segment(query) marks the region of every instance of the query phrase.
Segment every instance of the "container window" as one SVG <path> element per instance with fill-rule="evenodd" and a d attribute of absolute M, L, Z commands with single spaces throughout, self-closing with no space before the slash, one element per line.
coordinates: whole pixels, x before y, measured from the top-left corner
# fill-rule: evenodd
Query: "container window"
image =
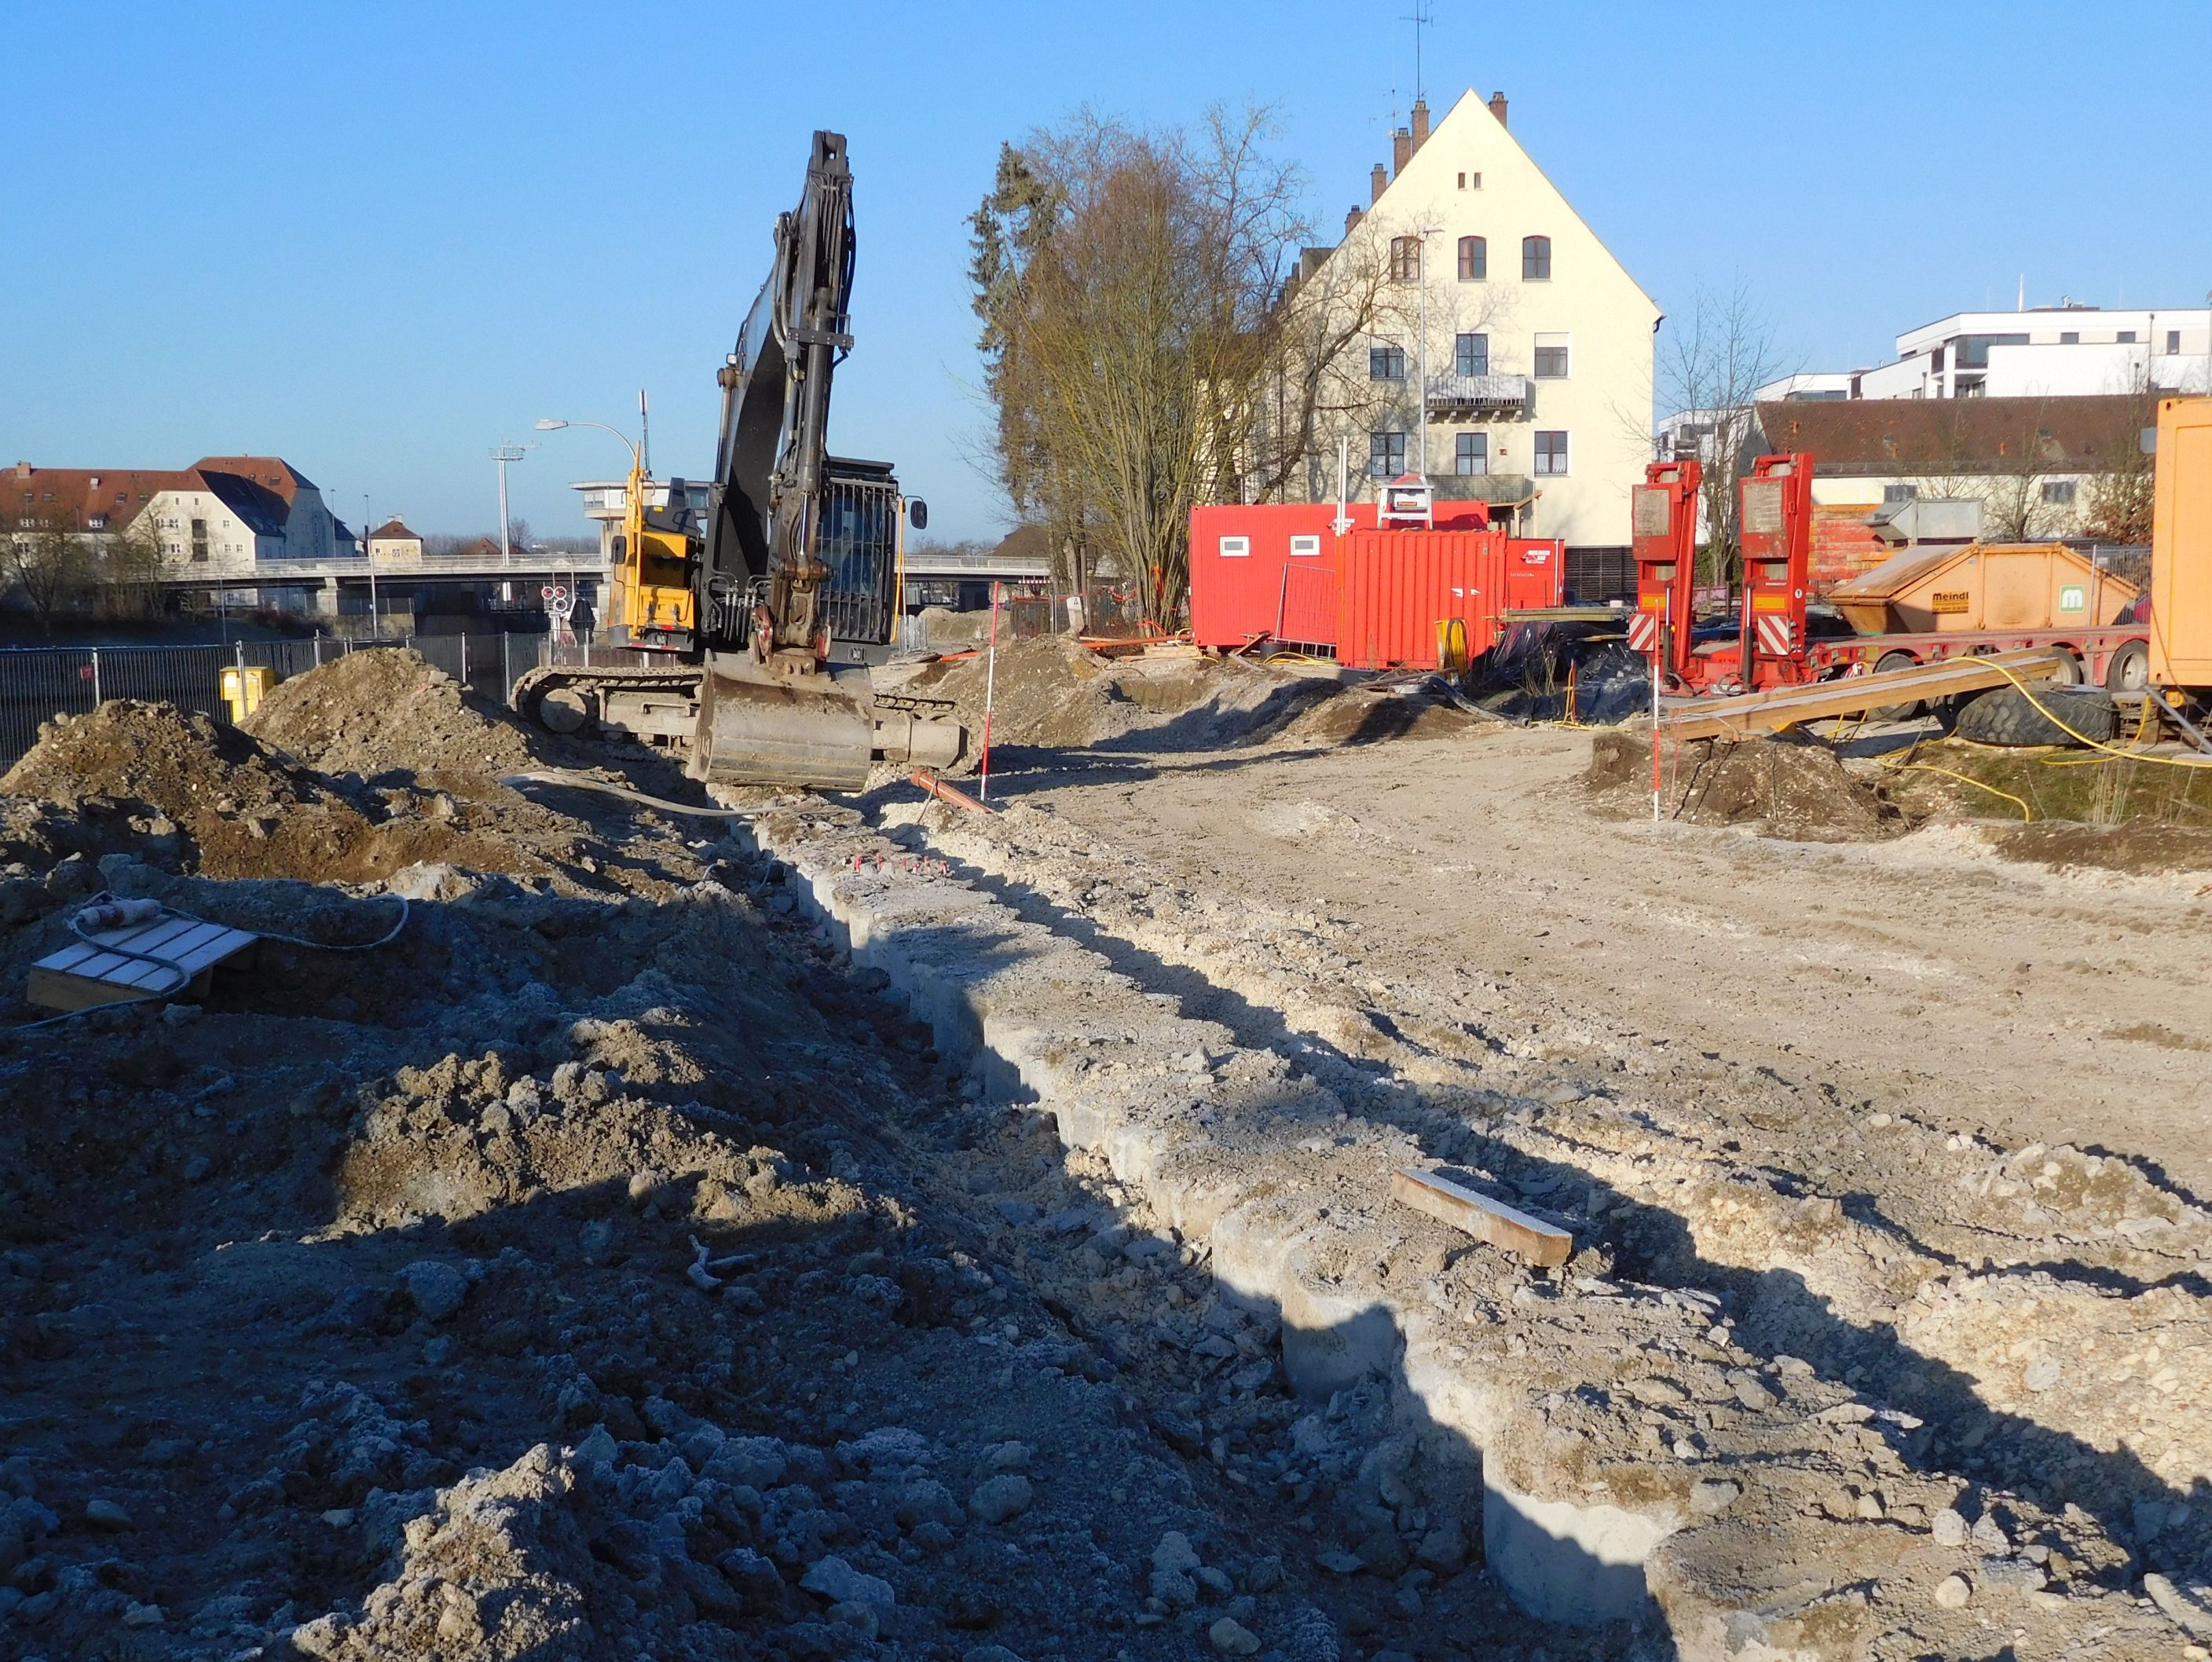
<path fill-rule="evenodd" d="M 1250 552 L 1249 537 L 1243 536 L 1224 537 L 1219 539 L 1218 552 L 1220 556 L 1225 558 L 1248 557 Z"/>
<path fill-rule="evenodd" d="M 1316 535 L 1296 535 L 1290 539 L 1290 553 L 1294 557 L 1317 557 L 1321 552 L 1321 538 Z"/>

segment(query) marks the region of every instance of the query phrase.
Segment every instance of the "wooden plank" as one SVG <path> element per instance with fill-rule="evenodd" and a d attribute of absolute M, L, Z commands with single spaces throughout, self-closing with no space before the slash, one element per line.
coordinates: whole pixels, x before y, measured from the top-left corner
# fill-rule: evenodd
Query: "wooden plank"
<path fill-rule="evenodd" d="M 2056 653 L 2043 648 L 1985 656 L 1960 658 L 1895 670 L 1725 698 L 1695 701 L 1662 713 L 1659 728 L 1666 736 L 1678 739 L 1725 736 L 1741 737 L 1826 718 L 1852 714 L 1885 704 L 1914 702 L 2012 683 L 2007 670 L 2029 682 L 2046 678 L 2057 662 Z"/>
<path fill-rule="evenodd" d="M 1497 1246 L 1548 1268 L 1565 1264 L 1573 1253 L 1572 1234 L 1435 1173 L 1401 1168 L 1392 1173 L 1392 1198 Z"/>

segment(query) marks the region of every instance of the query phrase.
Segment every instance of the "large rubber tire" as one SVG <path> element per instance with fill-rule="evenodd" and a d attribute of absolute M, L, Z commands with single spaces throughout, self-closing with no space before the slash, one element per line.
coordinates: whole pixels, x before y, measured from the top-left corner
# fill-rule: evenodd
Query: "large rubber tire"
<path fill-rule="evenodd" d="M 2118 735 L 2118 713 L 2111 697 L 2099 688 L 2037 688 L 2033 701 L 2021 688 L 2008 686 L 1974 695 L 1961 707 L 1954 731 L 1957 737 L 1986 744 L 2016 747 L 2072 745 L 2078 742 L 2067 728 L 2090 740 L 2108 743 Z M 2054 714 L 2064 721 L 2064 728 L 2051 719 Z"/>
<path fill-rule="evenodd" d="M 2147 644 L 2142 641 L 2128 641 L 2116 650 L 2109 660 L 2104 684 L 2107 691 L 2117 695 L 2140 695 L 2148 688 L 2148 678 Z"/>
<path fill-rule="evenodd" d="M 1866 713 L 1868 720 L 1883 722 L 1908 720 L 1921 713 L 1927 707 L 1923 701 L 1914 701 L 1870 708 Z M 1875 673 L 1882 673 L 1914 665 L 1919 662 L 1910 652 L 1893 650 L 1883 653 L 1874 666 Z"/>

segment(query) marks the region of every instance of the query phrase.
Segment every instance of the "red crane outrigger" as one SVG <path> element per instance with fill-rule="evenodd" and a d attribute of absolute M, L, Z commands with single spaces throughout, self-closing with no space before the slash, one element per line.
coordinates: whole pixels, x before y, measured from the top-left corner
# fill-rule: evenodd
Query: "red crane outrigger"
<path fill-rule="evenodd" d="M 1632 530 L 1638 580 L 1637 610 L 1630 624 L 1630 646 L 1647 656 L 1656 654 L 1669 690 L 1694 694 L 1754 690 L 1805 682 L 1818 677 L 1807 653 L 1807 607 L 1810 580 L 1813 458 L 1805 452 L 1763 456 L 1738 486 L 1744 576 L 1735 639 L 1697 643 L 1693 638 L 1692 604 L 1701 465 L 1694 458 L 1650 464 L 1645 484 L 1634 489 Z"/>

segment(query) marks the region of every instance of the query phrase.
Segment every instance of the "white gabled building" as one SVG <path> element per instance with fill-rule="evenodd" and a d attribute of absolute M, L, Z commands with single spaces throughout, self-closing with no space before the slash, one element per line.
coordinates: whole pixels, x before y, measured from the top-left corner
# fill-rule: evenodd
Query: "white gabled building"
<path fill-rule="evenodd" d="M 1375 307 L 1373 333 L 1347 348 L 1337 378 L 1367 396 L 1346 397 L 1316 428 L 1310 457 L 1287 488 L 1309 500 L 1334 494 L 1339 437 L 1351 439 L 1354 466 L 1370 481 L 1420 468 L 1425 435 L 1427 471 L 1441 496 L 1487 500 L 1524 534 L 1563 538 L 1573 548 L 1623 548 L 1629 543 L 1629 496 L 1651 455 L 1650 418 L 1657 306 L 1510 132 L 1503 93 L 1486 102 L 1470 88 L 1431 130 L 1425 101 L 1395 138 L 1395 168 L 1375 167 L 1370 205 L 1348 215 L 1345 240 L 1333 249 L 1307 251 L 1298 285 L 1334 284 L 1346 297 L 1367 293 L 1346 269 L 1387 260 L 1389 304 Z M 1426 384 L 1419 384 L 1425 341 Z"/>

